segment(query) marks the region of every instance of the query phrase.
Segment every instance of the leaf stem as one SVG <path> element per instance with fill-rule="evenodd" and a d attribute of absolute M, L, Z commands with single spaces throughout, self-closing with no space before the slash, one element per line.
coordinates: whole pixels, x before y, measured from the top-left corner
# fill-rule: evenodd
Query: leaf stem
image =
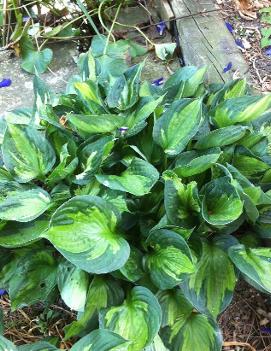
<path fill-rule="evenodd" d="M 118 7 L 113 21 L 107 37 L 105 47 L 103 53 L 105 56 L 109 43 L 110 37 L 112 34 L 113 29 L 116 22 L 116 20 L 119 14 L 120 9 L 122 5 L 121 2 Z"/>

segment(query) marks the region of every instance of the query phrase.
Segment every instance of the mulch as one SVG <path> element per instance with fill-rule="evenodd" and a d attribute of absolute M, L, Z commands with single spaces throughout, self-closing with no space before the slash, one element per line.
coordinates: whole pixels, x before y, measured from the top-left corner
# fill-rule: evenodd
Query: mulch
<path fill-rule="evenodd" d="M 248 20 L 237 10 L 235 1 L 231 0 L 216 0 L 221 8 L 221 14 L 226 22 L 230 24 L 234 30 L 232 34 L 240 45 L 245 47 L 238 46 L 243 53 L 244 57 L 249 65 L 249 71 L 251 78 L 251 82 L 254 88 L 260 92 L 271 92 L 271 55 L 267 55 L 265 49 L 261 49 L 260 43 L 261 41 L 261 34 L 260 29 L 265 25 L 260 20 L 260 14 L 258 10 L 256 13 L 258 18 Z"/>

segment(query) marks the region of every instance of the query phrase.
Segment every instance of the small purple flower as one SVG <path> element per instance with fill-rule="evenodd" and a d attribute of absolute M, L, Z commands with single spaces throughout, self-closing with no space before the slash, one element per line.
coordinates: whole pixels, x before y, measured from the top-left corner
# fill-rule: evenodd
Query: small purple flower
<path fill-rule="evenodd" d="M 156 28 L 160 36 L 162 36 L 164 34 L 166 27 L 166 25 L 164 21 L 160 21 L 156 26 Z"/>
<path fill-rule="evenodd" d="M 229 62 L 225 67 L 223 70 L 223 73 L 226 73 L 231 70 L 233 66 L 232 62 Z"/>
<path fill-rule="evenodd" d="M 0 297 L 6 294 L 6 290 L 4 289 L 0 289 Z"/>
<path fill-rule="evenodd" d="M 230 33 L 233 33 L 234 32 L 234 28 L 233 27 L 229 22 L 225 22 L 225 24 Z"/>
<path fill-rule="evenodd" d="M 28 21 L 28 19 L 29 21 L 31 17 L 29 16 L 23 16 L 23 21 L 24 23 Z"/>
<path fill-rule="evenodd" d="M 261 332 L 271 334 L 271 328 L 265 327 L 261 327 L 260 330 Z"/>
<path fill-rule="evenodd" d="M 235 39 L 235 42 L 237 46 L 243 49 L 245 49 L 244 45 L 241 39 L 240 38 L 236 38 L 238 39 Z"/>
<path fill-rule="evenodd" d="M 164 78 L 162 77 L 160 78 L 159 78 L 151 82 L 153 83 L 150 83 L 154 86 L 160 86 L 164 84 Z"/>
<path fill-rule="evenodd" d="M 122 136 L 126 133 L 129 128 L 125 126 L 121 127 L 118 129 L 120 133 Z"/>
<path fill-rule="evenodd" d="M 0 88 L 7 87 L 9 87 L 10 86 L 12 82 L 11 79 L 2 79 L 4 80 L 0 81 Z"/>
<path fill-rule="evenodd" d="M 271 46 L 265 50 L 265 55 L 270 56 L 271 56 Z"/>

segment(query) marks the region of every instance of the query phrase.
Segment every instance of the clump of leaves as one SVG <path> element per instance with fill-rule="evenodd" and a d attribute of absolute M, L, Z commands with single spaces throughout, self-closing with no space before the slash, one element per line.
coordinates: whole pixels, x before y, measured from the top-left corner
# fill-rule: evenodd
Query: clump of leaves
<path fill-rule="evenodd" d="M 271 96 L 248 96 L 245 80 L 236 80 L 223 85 L 205 86 L 203 82 L 206 68 L 184 67 L 175 72 L 161 88 L 140 79 L 144 63 L 127 68 L 121 43 L 109 43 L 96 36 L 89 52 L 81 56 L 79 63 L 81 73 L 70 80 L 65 94 L 56 96 L 36 77 L 34 83 L 36 100 L 33 111 L 21 110 L 10 113 L 2 124 L 2 166 L 0 174 L 1 199 L 0 206 L 1 229 L 0 234 L 0 286 L 8 291 L 13 310 L 40 301 L 55 301 L 58 291 L 66 305 L 78 312 L 78 319 L 65 327 L 65 338 L 83 337 L 72 346 L 72 351 L 84 350 L 171 351 L 219 351 L 222 346 L 222 337 L 216 322 L 218 315 L 230 304 L 236 283 L 241 276 L 254 286 L 267 293 L 271 293 L 271 250 L 265 240 L 271 238 L 271 160 L 268 150 L 268 139 L 261 131 L 261 124 L 270 118 Z M 17 350 L 57 350 L 54 346 L 43 342 L 33 345 L 19 346 Z M 17 349 L 1 336 L 0 345 L 10 350 Z"/>

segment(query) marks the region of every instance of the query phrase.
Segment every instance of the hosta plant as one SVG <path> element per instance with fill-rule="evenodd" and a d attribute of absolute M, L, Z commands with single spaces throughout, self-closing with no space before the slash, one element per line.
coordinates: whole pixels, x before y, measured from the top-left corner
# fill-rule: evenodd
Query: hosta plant
<path fill-rule="evenodd" d="M 94 351 L 124 350 L 129 351 L 220 351 L 222 346 L 222 336 L 217 324 L 217 318 L 230 304 L 237 281 L 242 278 L 264 293 L 271 293 L 271 249 L 268 245 L 271 235 L 271 158 L 268 152 L 268 141 L 262 126 L 270 118 L 271 96 L 252 96 L 248 94 L 245 80 L 236 80 L 223 85 L 204 86 L 205 68 L 185 67 L 178 70 L 161 86 L 141 81 L 144 62 L 128 68 L 125 59 L 126 49 L 117 43 L 109 43 L 102 37 L 95 37 L 88 53 L 81 56 L 79 62 L 80 74 L 70 79 L 65 94 L 55 95 L 37 76 L 34 80 L 35 102 L 33 110 L 22 109 L 8 113 L 1 123 L 1 143 L 2 155 L 0 175 L 1 196 L 0 205 L 1 228 L 0 233 L 0 287 L 8 292 L 13 310 L 42 301 L 48 304 L 59 300 L 59 294 L 67 306 L 77 312 L 77 319 L 65 327 L 65 338 L 74 342 L 73 351 L 89 350 Z M 4 337 L 0 337 L 0 350 L 58 350 L 55 346 L 44 342 L 16 347 Z"/>

